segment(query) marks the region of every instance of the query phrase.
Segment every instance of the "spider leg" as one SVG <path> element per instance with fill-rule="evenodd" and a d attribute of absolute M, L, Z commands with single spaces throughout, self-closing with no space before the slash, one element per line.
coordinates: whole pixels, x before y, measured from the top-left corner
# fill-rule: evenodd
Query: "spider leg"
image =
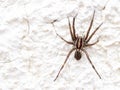
<path fill-rule="evenodd" d="M 84 49 L 81 50 L 86 54 L 87 58 L 90 63 L 92 67 L 95 71 L 96 73 L 99 77 L 101 80 L 101 77 L 99 73 L 97 71 L 95 67 L 90 59 L 88 54 L 86 50 Z"/>
<path fill-rule="evenodd" d="M 55 82 L 58 77 L 61 71 L 64 67 L 70 55 L 75 49 L 76 48 L 74 48 L 70 50 L 65 60 L 58 73 L 54 80 Z"/>
<path fill-rule="evenodd" d="M 93 24 L 95 12 L 95 10 L 94 10 L 91 22 L 90 21 L 90 26 L 89 27 L 86 35 L 85 40 L 88 38 L 91 28 Z"/>
<path fill-rule="evenodd" d="M 75 28 L 75 24 L 76 16 L 79 14 L 76 14 L 73 18 L 73 27 L 72 25 L 73 31 L 73 36 L 75 40 L 76 38 L 76 33 Z"/>
<path fill-rule="evenodd" d="M 53 25 L 56 35 L 58 36 L 64 41 L 69 44 L 72 44 L 73 46 L 73 42 L 68 41 L 66 40 L 61 36 L 57 33 L 55 28 L 54 23 L 51 24 Z"/>
<path fill-rule="evenodd" d="M 86 42 L 90 42 L 89 41 L 93 36 L 96 32 L 98 29 L 99 31 L 100 26 L 101 27 L 103 23 L 103 21 L 94 31 L 89 37 L 86 41 Z"/>
<path fill-rule="evenodd" d="M 64 41 L 69 44 L 72 44 L 73 46 L 73 42 L 68 41 L 66 40 L 56 32 L 57 36 L 58 36 Z"/>
<path fill-rule="evenodd" d="M 84 45 L 87 47 L 88 46 L 92 46 L 98 43 L 99 41 L 99 39 L 96 39 L 98 40 L 93 43 Z"/>
<path fill-rule="evenodd" d="M 70 21 L 69 17 L 68 16 L 68 21 L 70 33 L 71 37 L 74 42 L 75 39 L 74 34 L 73 34 Z M 75 32 L 75 31 L 74 30 L 74 32 Z"/>

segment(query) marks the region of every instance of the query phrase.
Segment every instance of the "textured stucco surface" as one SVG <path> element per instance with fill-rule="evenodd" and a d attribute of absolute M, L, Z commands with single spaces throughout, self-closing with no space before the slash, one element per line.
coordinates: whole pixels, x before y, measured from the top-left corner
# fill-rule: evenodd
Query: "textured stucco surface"
<path fill-rule="evenodd" d="M 0 90 L 119 90 L 120 88 L 120 0 L 109 0 L 105 9 L 103 9 L 104 5 L 106 4 L 107 0 L 0 0 Z M 94 9 L 96 10 L 95 18 L 93 28 L 92 26 L 92 31 L 102 22 L 104 21 L 104 24 L 91 40 L 93 42 L 100 38 L 99 43 L 92 47 L 85 48 L 88 52 L 90 57 L 98 71 L 102 77 L 102 80 L 100 80 L 92 68 L 85 55 L 83 54 L 81 61 L 77 61 L 73 58 L 74 53 L 72 53 L 68 61 L 57 80 L 55 82 L 53 81 L 65 59 L 67 54 L 72 47 L 64 42 L 57 36 L 53 27 L 50 23 L 54 20 L 58 20 L 54 24 L 57 32 L 62 36 L 68 40 L 70 40 L 69 30 L 66 16 L 72 17 L 78 14 L 76 21 L 76 30 L 80 35 L 84 35 L 89 26 L 89 25 Z"/>

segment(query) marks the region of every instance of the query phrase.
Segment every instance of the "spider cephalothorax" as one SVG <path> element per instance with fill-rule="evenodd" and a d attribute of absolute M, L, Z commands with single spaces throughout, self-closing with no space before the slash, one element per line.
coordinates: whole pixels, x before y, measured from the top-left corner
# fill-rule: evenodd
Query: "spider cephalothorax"
<path fill-rule="evenodd" d="M 72 41 L 68 41 L 66 40 L 58 34 L 56 33 L 58 36 L 68 44 L 74 45 L 73 46 L 73 47 L 69 52 L 64 62 L 57 75 L 55 79 L 54 78 L 54 82 L 58 77 L 60 73 L 68 59 L 70 55 L 74 50 L 75 52 L 74 56 L 76 60 L 80 60 L 82 56 L 82 53 L 85 53 L 88 60 L 92 66 L 92 67 L 95 71 L 101 80 L 101 77 L 97 71 L 95 67 L 90 59 L 88 54 L 86 50 L 85 49 L 86 47 L 95 45 L 98 41 L 98 38 L 96 42 L 90 44 L 89 42 L 98 29 L 100 28 L 103 23 L 101 23 L 90 35 L 90 31 L 93 23 L 95 12 L 96 11 L 94 11 L 91 22 L 90 21 L 90 25 L 88 29 L 86 34 L 82 37 L 83 36 L 79 36 L 76 34 L 75 27 L 75 21 L 76 15 L 74 18 L 73 16 L 73 21 L 72 26 L 68 17 L 68 20 L 69 28 Z"/>

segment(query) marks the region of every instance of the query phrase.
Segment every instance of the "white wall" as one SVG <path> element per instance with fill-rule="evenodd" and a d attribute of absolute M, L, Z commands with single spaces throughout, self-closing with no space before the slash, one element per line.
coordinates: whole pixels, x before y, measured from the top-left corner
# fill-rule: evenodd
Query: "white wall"
<path fill-rule="evenodd" d="M 103 10 L 104 5 L 106 4 L 107 0 L 4 0 L 0 2 L 0 90 L 119 90 L 120 86 L 120 0 L 109 0 L 105 9 Z M 96 11 L 94 23 L 92 30 L 93 31 L 100 23 L 104 21 L 104 23 L 97 33 L 94 36 L 90 42 L 95 42 L 99 37 L 100 39 L 99 43 L 98 43 L 92 47 L 85 48 L 88 52 L 90 57 L 101 76 L 102 80 L 101 81 L 94 71 L 87 59 L 84 53 L 80 61 L 76 61 L 74 57 L 74 53 L 72 53 L 68 61 L 57 80 L 55 82 L 53 81 L 57 74 L 66 57 L 67 53 L 69 52 L 72 47 L 64 42 L 57 36 L 53 27 L 50 23 L 54 20 L 58 21 L 54 23 L 57 31 L 60 35 L 68 40 L 71 40 L 68 27 L 67 16 L 72 17 L 78 13 L 76 20 L 76 32 L 80 35 L 84 35 L 88 28 L 94 9 Z"/>

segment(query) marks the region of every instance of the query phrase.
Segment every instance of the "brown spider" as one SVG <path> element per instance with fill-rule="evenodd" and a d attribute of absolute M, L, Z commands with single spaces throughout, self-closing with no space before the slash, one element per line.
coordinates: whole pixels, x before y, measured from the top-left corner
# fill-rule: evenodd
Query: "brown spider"
<path fill-rule="evenodd" d="M 86 55 L 86 56 L 92 67 L 95 71 L 96 73 L 99 77 L 101 80 L 101 77 L 97 71 L 95 67 L 90 59 L 88 54 L 86 50 L 83 48 L 87 48 L 85 47 L 96 45 L 94 44 L 98 43 L 99 39 L 97 39 L 97 41 L 93 43 L 89 44 L 89 42 L 98 29 L 100 28 L 103 23 L 102 23 L 94 30 L 95 31 L 91 33 L 91 35 L 89 35 L 90 33 L 91 27 L 92 27 L 95 13 L 95 10 L 93 13 L 92 19 L 90 23 L 90 25 L 85 36 L 83 37 L 76 35 L 75 28 L 75 19 L 77 15 L 73 17 L 73 22 L 71 27 L 71 24 L 69 18 L 68 19 L 69 28 L 72 41 L 68 41 L 66 40 L 62 37 L 56 32 L 57 36 L 58 36 L 64 41 L 68 44 L 74 45 L 73 46 L 73 47 L 69 52 L 64 62 L 57 75 L 55 79 L 54 78 L 54 82 L 58 77 L 61 71 L 64 67 L 71 53 L 75 50 L 75 52 L 74 56 L 76 60 L 80 60 L 82 56 L 81 52 L 82 53 L 83 51 Z"/>

